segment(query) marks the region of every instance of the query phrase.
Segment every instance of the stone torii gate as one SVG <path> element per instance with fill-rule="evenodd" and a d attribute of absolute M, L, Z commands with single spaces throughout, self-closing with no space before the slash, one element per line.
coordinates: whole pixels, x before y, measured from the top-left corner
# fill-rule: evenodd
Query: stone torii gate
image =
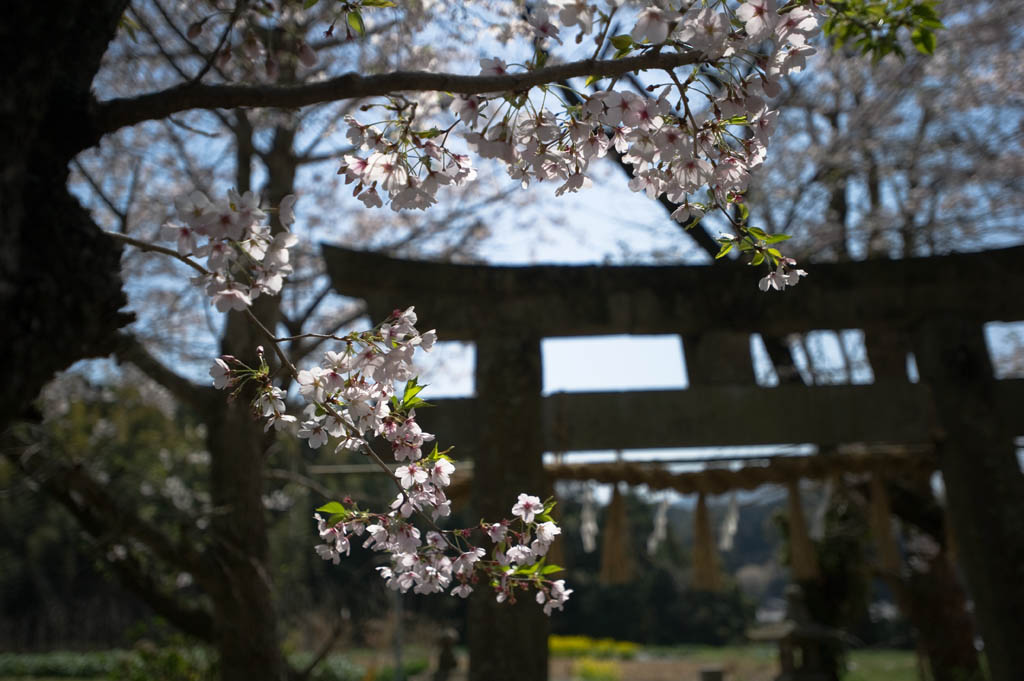
<path fill-rule="evenodd" d="M 1024 609 L 1024 484 L 1012 438 L 1023 433 L 1024 380 L 995 381 L 983 334 L 984 322 L 1024 320 L 1024 248 L 909 260 L 815 265 L 805 283 L 778 296 L 758 292 L 752 269 L 729 262 L 707 267 L 654 266 L 555 266 L 503 267 L 444 264 L 393 259 L 382 255 L 324 246 L 324 256 L 336 291 L 365 300 L 372 319 L 383 319 L 394 309 L 414 304 L 425 327 L 437 327 L 441 339 L 476 343 L 476 399 L 445 400 L 421 417 L 427 428 L 474 460 L 473 508 L 484 517 L 504 515 L 517 491 L 551 489 L 542 464 L 543 451 L 744 445 L 807 442 L 828 446 L 855 443 L 931 444 L 944 477 L 950 514 L 994 681 L 1012 681 L 1024 667 L 1024 639 L 1018 621 Z M 608 334 L 681 334 L 691 385 L 689 390 L 571 394 L 542 397 L 541 338 Z M 821 329 L 862 328 L 875 382 L 871 385 L 756 387 L 749 347 L 749 334 L 783 335 Z M 496 608 L 488 593 L 470 602 L 471 679 L 547 678 L 546 623 L 536 607 Z M 915 354 L 922 382 L 910 384 L 904 367 L 908 351 Z"/>

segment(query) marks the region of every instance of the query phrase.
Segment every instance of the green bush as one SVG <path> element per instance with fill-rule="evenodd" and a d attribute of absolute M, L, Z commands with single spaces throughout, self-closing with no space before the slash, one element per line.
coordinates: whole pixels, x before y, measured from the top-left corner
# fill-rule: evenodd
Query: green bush
<path fill-rule="evenodd" d="M 365 668 L 342 655 L 328 655 L 316 668 L 309 677 L 309 681 L 361 681 L 366 675 Z M 312 661 L 313 653 L 303 652 L 297 652 L 288 656 L 289 664 L 298 669 L 303 669 Z"/>
<path fill-rule="evenodd" d="M 68 678 L 98 677 L 110 675 L 120 663 L 131 656 L 131 652 L 119 650 L 92 652 L 78 652 L 62 651 L 32 654 L 0 653 L 0 677 L 13 677 L 42 676 Z"/>
<path fill-rule="evenodd" d="M 207 649 L 196 646 L 174 646 L 138 645 L 131 655 L 120 661 L 110 673 L 109 678 L 113 681 L 213 681 L 218 677 L 216 655 Z"/>

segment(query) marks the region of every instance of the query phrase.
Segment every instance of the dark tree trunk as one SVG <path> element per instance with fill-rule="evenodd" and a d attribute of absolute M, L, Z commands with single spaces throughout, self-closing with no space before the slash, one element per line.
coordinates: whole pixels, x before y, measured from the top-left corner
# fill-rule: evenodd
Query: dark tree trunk
<path fill-rule="evenodd" d="M 480 450 L 475 453 L 472 498 L 475 513 L 488 520 L 509 517 L 518 493 L 525 492 L 543 496 L 550 487 L 543 470 L 542 453 L 541 399 L 542 383 L 540 341 L 535 338 L 486 337 L 477 342 L 476 374 L 482 433 Z M 519 602 L 512 606 L 496 603 L 494 594 L 486 584 L 480 584 L 472 595 L 469 611 L 470 680 L 475 681 L 515 681 L 525 678 L 542 681 L 548 676 L 547 619 L 530 592 L 518 592 Z"/>
<path fill-rule="evenodd" d="M 922 377 L 932 388 L 937 419 L 936 446 L 943 477 L 958 552 L 976 608 L 977 623 L 983 639 L 992 681 L 1018 680 L 1024 665 L 1024 637 L 1019 621 L 1024 608 L 1024 481 L 1014 448 L 1010 426 L 1001 422 L 993 395 L 995 382 L 981 325 L 946 318 L 922 324 L 917 335 L 915 348 Z"/>
<path fill-rule="evenodd" d="M 266 455 L 274 436 L 264 433 L 263 422 L 255 418 L 249 405 L 252 395 L 243 395 L 237 400 L 221 403 L 212 421 L 207 441 L 211 456 L 211 488 L 214 506 L 222 511 L 214 515 L 213 528 L 219 541 L 218 557 L 224 581 L 223 587 L 213 598 L 218 650 L 221 658 L 221 678 L 225 681 L 278 681 L 287 678 L 287 667 L 280 653 L 273 588 L 268 564 L 269 552 L 266 518 L 263 502 Z M 296 163 L 291 151 L 295 131 L 283 126 L 276 128 L 271 149 L 263 158 L 269 171 L 263 198 L 277 206 L 283 196 L 293 191 Z M 273 353 L 266 339 L 244 313 L 231 312 L 221 342 L 221 353 L 236 356 L 250 366 L 258 365 L 257 347 L 264 345 L 269 361 L 273 361 Z M 250 309 L 268 329 L 274 330 L 280 319 L 280 298 L 261 296 Z M 249 190 L 252 141 L 246 137 L 239 139 L 239 148 L 251 152 L 239 154 L 238 182 L 240 191 Z M 275 232 L 282 229 L 275 216 L 271 221 Z"/>
<path fill-rule="evenodd" d="M 977 681 L 982 678 L 977 652 L 974 647 L 974 624 L 968 611 L 966 595 L 954 568 L 945 541 L 947 516 L 934 500 L 928 479 L 893 486 L 890 495 L 893 501 L 892 510 L 902 521 L 911 523 L 934 538 L 941 550 L 923 566 L 913 567 L 905 577 L 887 575 L 887 581 L 896 596 L 897 603 L 914 628 L 918 641 L 919 652 L 926 656 L 934 681 Z M 887 330 L 868 330 L 865 335 L 866 348 L 876 384 L 908 383 L 906 360 L 911 347 L 909 335 L 905 331 L 891 329 Z"/>
<path fill-rule="evenodd" d="M 0 282 L 0 351 L 8 368 L 0 392 L 0 428 L 26 412 L 26 408 L 53 374 L 80 359 L 109 354 L 118 329 L 131 319 L 118 311 L 125 303 L 119 272 L 120 250 L 97 226 L 67 189 L 68 163 L 79 151 L 95 143 L 99 137 L 89 128 L 90 86 L 108 42 L 113 38 L 127 0 L 83 0 L 58 3 L 7 3 L 0 27 L 0 57 L 4 66 L 0 75 Z"/>

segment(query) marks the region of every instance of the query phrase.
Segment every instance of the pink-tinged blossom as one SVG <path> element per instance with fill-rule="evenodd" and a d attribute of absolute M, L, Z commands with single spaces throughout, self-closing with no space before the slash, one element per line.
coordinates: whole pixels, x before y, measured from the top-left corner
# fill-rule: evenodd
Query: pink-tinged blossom
<path fill-rule="evenodd" d="M 451 591 L 451 595 L 458 596 L 462 598 L 466 598 L 472 593 L 473 589 L 468 583 L 462 583 L 455 587 Z"/>
<path fill-rule="evenodd" d="M 746 0 L 736 11 L 737 18 L 744 23 L 746 32 L 752 41 L 759 41 L 769 37 L 780 19 L 776 9 L 776 0 Z"/>
<path fill-rule="evenodd" d="M 295 222 L 294 211 L 294 206 L 297 200 L 295 194 L 290 194 L 283 197 L 279 205 L 278 214 L 280 223 L 286 228 L 291 226 Z"/>
<path fill-rule="evenodd" d="M 537 561 L 537 555 L 528 547 L 522 544 L 518 544 L 509 548 L 506 552 L 506 556 L 512 564 L 519 565 L 529 565 Z"/>
<path fill-rule="evenodd" d="M 704 211 L 697 206 L 685 202 L 677 208 L 671 213 L 670 217 L 681 224 L 687 225 L 696 220 L 701 219 L 704 215 Z"/>
<path fill-rule="evenodd" d="M 297 379 L 299 386 L 300 393 L 310 401 L 320 402 L 324 401 L 325 395 L 325 389 L 327 384 L 325 372 L 321 367 L 317 366 L 307 370 L 300 370 Z"/>
<path fill-rule="evenodd" d="M 454 472 L 455 467 L 451 462 L 442 458 L 435 461 L 430 471 L 430 479 L 433 484 L 443 487 L 450 485 L 450 475 Z"/>
<path fill-rule="evenodd" d="M 513 515 L 521 518 L 524 522 L 528 524 L 533 522 L 536 514 L 543 511 L 543 505 L 538 497 L 529 495 L 525 493 L 519 493 L 517 502 L 512 509 Z"/>
<path fill-rule="evenodd" d="M 218 311 L 223 312 L 227 312 L 232 310 L 239 311 L 244 310 L 252 304 L 251 296 L 246 292 L 240 289 L 231 286 L 219 290 L 213 294 L 212 301 Z"/>
<path fill-rule="evenodd" d="M 260 393 L 257 399 L 257 405 L 261 415 L 266 417 L 276 413 L 282 413 L 285 409 L 285 405 L 283 399 L 285 395 L 281 389 L 275 386 L 271 386 Z"/>
<path fill-rule="evenodd" d="M 818 32 L 819 26 L 818 18 L 812 10 L 806 7 L 800 6 L 794 8 L 781 17 L 774 30 L 777 42 L 781 45 L 787 44 L 800 48 L 805 46 L 808 40 Z"/>
<path fill-rule="evenodd" d="M 390 542 L 390 535 L 387 529 L 382 525 L 374 523 L 366 527 L 366 532 L 368 536 L 363 545 L 366 548 L 378 551 L 385 550 Z"/>
<path fill-rule="evenodd" d="M 268 432 L 272 426 L 275 431 L 282 431 L 290 428 L 292 424 L 297 423 L 297 418 L 294 416 L 282 413 L 275 413 L 265 417 L 268 418 L 264 427 L 264 432 Z"/>
<path fill-rule="evenodd" d="M 322 559 L 331 561 L 336 565 L 340 563 L 340 557 L 339 553 L 334 546 L 326 544 L 321 544 L 314 547 L 316 552 Z"/>
<path fill-rule="evenodd" d="M 461 553 L 456 559 L 452 561 L 452 570 L 457 575 L 468 575 L 472 574 L 475 564 L 482 559 L 486 552 L 483 548 L 476 547 L 469 551 Z"/>
<path fill-rule="evenodd" d="M 209 374 L 213 379 L 214 388 L 223 389 L 233 384 L 231 370 L 227 363 L 222 358 L 215 358 L 214 365 L 209 369 Z"/>
<path fill-rule="evenodd" d="M 634 41 L 641 42 L 646 38 L 652 44 L 664 43 L 668 36 L 670 25 L 681 17 L 678 12 L 662 9 L 656 6 L 648 6 L 641 11 L 638 17 L 637 22 L 630 34 Z"/>
<path fill-rule="evenodd" d="M 194 229 L 188 226 L 167 223 L 161 229 L 161 239 L 168 241 L 176 241 L 177 251 L 180 255 L 187 255 L 193 252 L 197 249 L 197 235 Z"/>
<path fill-rule="evenodd" d="M 503 541 L 506 535 L 508 528 L 507 522 L 504 521 L 496 523 L 490 524 L 485 527 L 485 531 L 492 542 L 497 543 Z"/>
<path fill-rule="evenodd" d="M 690 44 L 693 48 L 698 50 L 711 59 L 717 59 L 732 51 L 732 47 L 728 45 L 727 40 L 731 27 L 727 16 L 710 8 L 702 8 L 696 14 L 690 13 L 685 17 L 678 33 L 678 38 L 682 41 Z"/>
<path fill-rule="evenodd" d="M 398 154 L 374 152 L 367 159 L 367 165 L 363 175 L 365 182 L 379 182 L 384 190 L 391 194 L 401 191 L 408 183 L 409 177 L 404 160 Z"/>
<path fill-rule="evenodd" d="M 447 546 L 443 536 L 439 532 L 433 531 L 427 532 L 427 538 L 426 542 L 428 546 L 437 549 L 443 549 Z"/>
<path fill-rule="evenodd" d="M 550 616 L 555 609 L 562 610 L 564 604 L 569 598 L 573 591 L 572 589 L 566 589 L 564 580 L 558 580 L 551 583 L 549 588 L 538 592 L 537 602 L 543 604 L 544 613 Z"/>
<path fill-rule="evenodd" d="M 475 127 L 484 100 L 475 95 L 457 95 L 452 104 L 452 110 L 463 122 L 470 127 Z"/>
<path fill-rule="evenodd" d="M 799 281 L 801 277 L 806 276 L 806 271 L 799 269 L 789 269 L 784 264 L 780 264 L 777 269 L 771 272 L 760 280 L 758 286 L 761 291 L 766 291 L 773 289 L 780 291 L 784 290 L 786 286 L 795 286 Z"/>
<path fill-rule="evenodd" d="M 543 7 L 535 6 L 528 18 L 528 23 L 538 38 L 550 38 L 558 41 L 559 28 L 550 21 L 548 13 Z"/>
<path fill-rule="evenodd" d="M 400 481 L 403 488 L 407 490 L 418 484 L 426 482 L 429 476 L 426 470 L 414 463 L 406 466 L 401 466 L 396 469 L 394 474 Z"/>
<path fill-rule="evenodd" d="M 204 235 L 207 224 L 214 218 L 214 206 L 205 195 L 198 191 L 193 191 L 187 195 L 176 197 L 174 201 L 179 218 L 187 224 L 198 230 Z"/>
<path fill-rule="evenodd" d="M 507 64 L 502 60 L 498 58 L 485 58 L 480 60 L 481 69 L 480 76 L 501 76 L 507 74 Z"/>
<path fill-rule="evenodd" d="M 301 425 L 297 434 L 299 438 L 308 440 L 309 448 L 316 449 L 324 445 L 328 439 L 328 434 L 323 424 L 317 421 L 304 421 Z"/>

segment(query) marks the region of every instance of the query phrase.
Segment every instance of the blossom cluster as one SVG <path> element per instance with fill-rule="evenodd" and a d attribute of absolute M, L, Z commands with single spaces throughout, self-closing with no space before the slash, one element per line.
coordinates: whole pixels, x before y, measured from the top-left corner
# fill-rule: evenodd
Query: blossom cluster
<path fill-rule="evenodd" d="M 588 166 L 614 148 L 633 169 L 629 188 L 655 199 L 664 196 L 679 206 L 671 216 L 682 224 L 693 225 L 709 211 L 742 202 L 752 173 L 763 163 L 778 113 L 767 102 L 780 92 L 780 79 L 803 68 L 813 50 L 807 42 L 820 28 L 815 2 L 795 0 L 780 8 L 774 0 L 747 0 L 736 6 L 723 0 L 696 3 L 668 0 L 642 8 L 630 33 L 610 38 L 619 56 L 656 50 L 674 50 L 695 56 L 686 73 L 667 72 L 668 82 L 652 85 L 642 93 L 612 88 L 565 98 L 554 86 L 545 86 L 543 99 L 521 92 L 501 92 L 456 96 L 451 109 L 466 128 L 465 140 L 480 157 L 503 161 L 510 176 L 526 186 L 532 182 L 557 182 L 556 195 L 589 187 Z M 380 185 L 394 210 L 429 207 L 441 185 L 459 184 L 472 176 L 469 159 L 412 133 L 410 119 L 400 117 L 370 126 L 348 117 L 349 137 L 367 155 L 349 154 L 341 171 L 348 181 L 359 181 L 355 192 L 367 206 L 383 206 Z M 593 32 L 596 17 L 609 26 L 618 3 L 607 12 L 584 0 L 553 0 L 536 4 L 526 19 L 538 40 L 559 40 L 560 28 L 578 27 L 581 36 Z M 498 76 L 510 73 L 510 66 L 498 58 L 481 60 L 481 76 Z M 530 69 L 542 65 L 539 57 L 524 67 Z M 770 255 L 770 267 L 786 266 Z M 561 102 L 560 107 L 549 108 L 550 101 Z"/>
<path fill-rule="evenodd" d="M 412 130 L 408 120 L 386 125 L 383 130 L 359 124 L 353 116 L 347 116 L 348 138 L 359 151 L 369 152 L 365 157 L 348 153 L 339 174 L 344 174 L 346 183 L 356 182 L 354 195 L 368 207 L 382 207 L 385 200 L 377 190 L 378 185 L 393 210 L 412 209 L 424 210 L 435 203 L 437 191 L 443 186 L 460 186 L 475 179 L 477 173 L 466 155 L 453 152 L 445 146 L 445 140 L 436 129 L 420 131 Z"/>
<path fill-rule="evenodd" d="M 288 231 L 273 232 L 270 225 L 266 223 L 267 213 L 259 208 L 259 199 L 251 192 L 240 193 L 231 189 L 224 200 L 213 202 L 198 190 L 175 199 L 178 221 L 165 223 L 160 232 L 163 240 L 175 242 L 178 254 L 184 257 L 206 258 L 206 271 L 193 281 L 203 286 L 220 312 L 246 309 L 260 294 L 275 295 L 280 292 L 286 276 L 292 272 L 288 250 L 298 239 Z M 295 197 L 290 195 L 283 198 L 277 211 L 281 226 L 285 231 L 294 221 Z"/>
<path fill-rule="evenodd" d="M 332 502 L 318 509 L 328 516 L 314 515 L 322 543 L 315 548 L 321 557 L 336 563 L 350 552 L 352 537 L 365 537 L 362 546 L 389 554 L 389 564 L 379 569 L 388 586 L 402 592 L 433 593 L 449 590 L 453 595 L 467 597 L 482 578 L 494 589 L 498 602 L 514 601 L 516 588 L 535 588 L 546 613 L 560 609 L 571 593 L 562 580 L 552 581 L 546 577 L 559 567 L 545 564 L 545 555 L 561 530 L 549 515 L 554 504 L 523 493 L 511 510 L 515 521 L 507 519 L 470 529 L 442 530 L 435 523 L 451 514 L 451 503 L 445 493 L 456 467 L 446 451 L 423 451 L 436 436 L 423 431 L 416 420 L 416 409 L 425 406 L 411 365 L 416 348 L 429 352 L 436 340 L 436 331 L 419 332 L 415 310 L 396 310 L 387 320 L 368 332 L 348 334 L 339 351 L 326 351 L 321 365 L 295 372 L 300 394 L 308 403 L 297 434 L 316 450 L 334 439 L 336 452 L 358 451 L 369 455 L 385 467 L 371 447 L 371 439 L 381 437 L 388 443 L 397 465 L 393 473 L 398 492 L 386 514 L 361 511 L 351 502 Z M 285 412 L 284 391 L 272 384 L 268 366 L 261 350 L 259 367 L 251 369 L 229 355 L 217 359 L 210 373 L 216 388 L 238 388 L 252 380 L 257 386 L 252 408 L 267 421 L 265 428 L 281 429 L 299 420 Z M 491 555 L 472 543 L 477 529 L 493 543 Z M 425 533 L 414 523 L 418 517 L 431 527 Z M 407 383 L 401 395 L 395 392 L 395 383 Z"/>
<path fill-rule="evenodd" d="M 365 537 L 363 547 L 391 554 L 389 564 L 378 568 L 388 587 L 402 593 L 432 594 L 447 591 L 452 595 L 467 598 L 482 580 L 495 592 L 497 602 L 516 602 L 516 589 L 536 589 L 535 599 L 549 616 L 555 609 L 561 610 L 573 590 L 566 588 L 564 580 L 549 580 L 547 575 L 560 570 L 558 566 L 545 564 L 545 556 L 561 530 L 547 515 L 554 502 L 543 503 L 538 497 L 522 493 L 512 508 L 513 521 L 505 520 L 495 523 L 481 523 L 479 527 L 452 531 L 428 530 L 425 535 L 407 519 L 402 510 L 383 515 L 369 513 L 333 501 L 318 510 L 333 514 L 326 519 L 318 513 L 314 515 L 322 543 L 315 548 L 322 558 L 338 563 L 342 554 L 349 555 L 352 537 Z M 423 485 L 444 485 L 443 481 L 454 469 L 449 460 L 444 467 L 435 462 L 448 460 L 442 458 L 424 464 L 436 470 L 423 480 L 409 470 L 400 472 L 406 494 Z M 492 545 L 491 554 L 471 541 L 475 530 L 488 537 Z M 404 506 L 406 502 L 397 500 L 395 505 Z"/>

